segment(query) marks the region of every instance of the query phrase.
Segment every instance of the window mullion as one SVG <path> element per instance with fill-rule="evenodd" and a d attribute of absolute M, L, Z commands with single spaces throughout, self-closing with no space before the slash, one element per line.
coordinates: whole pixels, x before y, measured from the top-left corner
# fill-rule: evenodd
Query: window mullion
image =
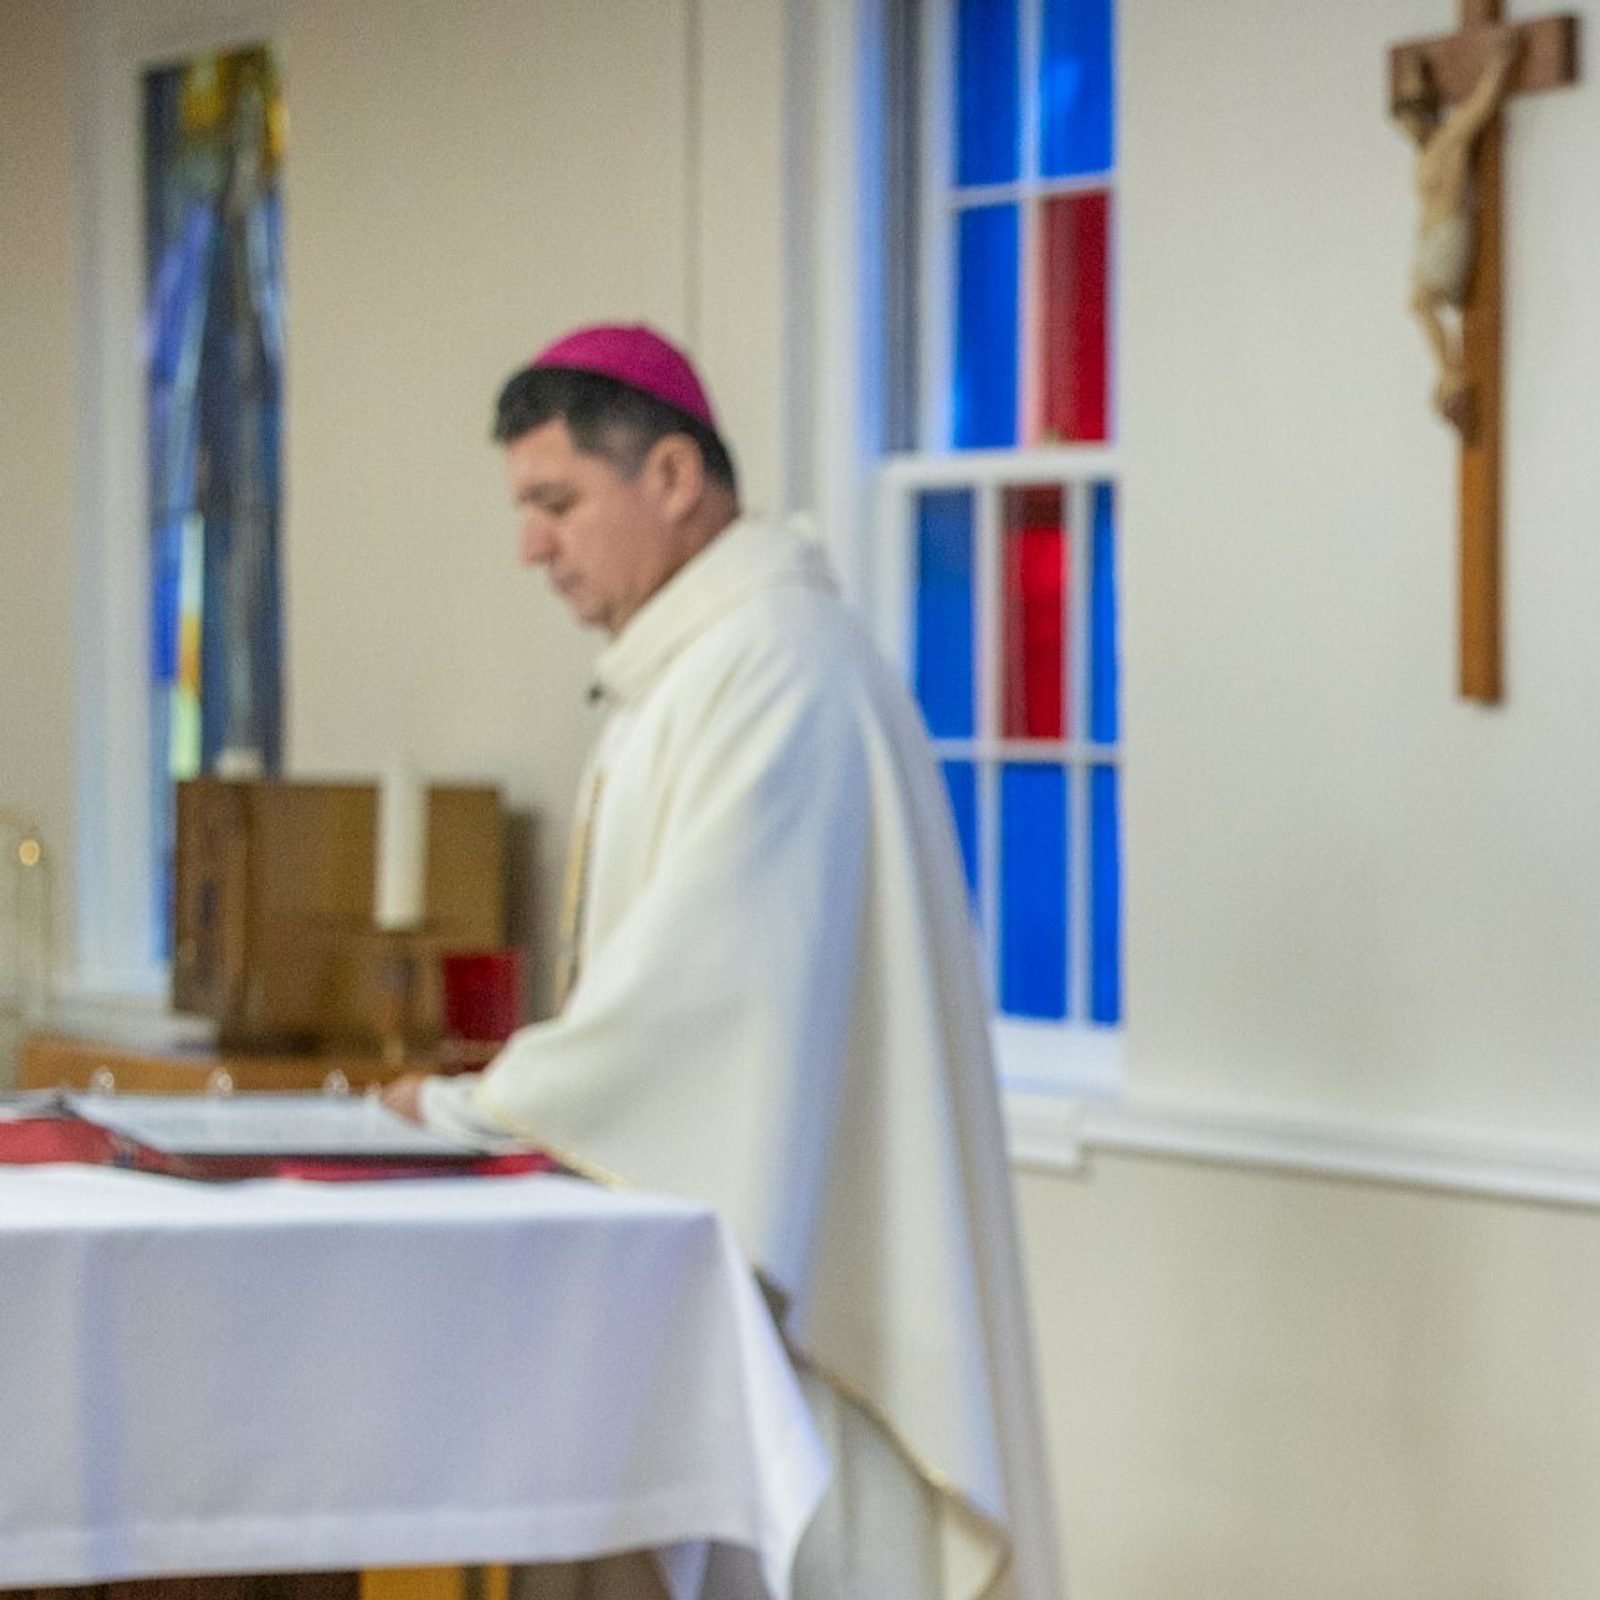
<path fill-rule="evenodd" d="M 1054 442 L 1025 450 L 976 449 L 900 456 L 883 465 L 885 479 L 919 489 L 957 488 L 990 483 L 1018 484 L 1055 478 L 1067 472 L 1115 481 L 1119 472 L 1117 449 L 1109 445 Z"/>
<path fill-rule="evenodd" d="M 999 778 L 1000 768 L 994 761 L 984 760 L 976 763 L 978 807 L 979 887 L 979 918 L 986 988 L 992 1008 L 998 1011 L 1000 999 L 1000 951 L 1001 947 Z"/>
<path fill-rule="evenodd" d="M 916 507 L 920 488 L 913 482 L 899 482 L 886 477 L 881 483 L 876 524 L 885 533 L 877 548 L 871 593 L 878 641 L 891 660 L 900 662 L 908 673 L 912 666 L 916 644 L 911 618 L 915 588 Z"/>
<path fill-rule="evenodd" d="M 1002 737 L 1003 721 L 1000 714 L 1003 679 L 1002 647 L 1003 643 L 1001 519 L 1002 488 L 991 484 L 976 491 L 977 533 L 975 557 L 977 562 L 978 610 L 976 637 L 977 738 L 988 745 Z"/>
<path fill-rule="evenodd" d="M 1066 663 L 1070 698 L 1065 700 L 1070 720 L 1067 731 L 1082 752 L 1088 729 L 1090 652 L 1088 595 L 1091 563 L 1092 484 L 1077 479 L 1064 485 L 1063 496 L 1067 525 L 1069 568 Z M 1089 1014 L 1092 965 L 1090 943 L 1090 766 L 1080 753 L 1069 765 L 1070 798 L 1068 852 L 1068 1016 L 1086 1020 Z"/>
<path fill-rule="evenodd" d="M 1077 762 L 1095 765 L 1120 765 L 1120 754 L 1117 746 L 1086 741 L 1028 740 L 1016 739 L 967 740 L 948 739 L 930 739 L 931 746 L 940 759 L 969 759 L 999 761 L 1010 764 L 1067 764 Z"/>
<path fill-rule="evenodd" d="M 1114 187 L 1114 172 L 1109 169 L 1103 172 L 1057 177 L 1024 178 L 1014 182 L 949 187 L 944 194 L 944 203 L 955 213 L 977 207 L 1015 202 L 1031 196 L 1038 199 L 1105 191 Z"/>
<path fill-rule="evenodd" d="M 1041 0 L 1022 0 L 1019 31 L 1019 106 L 1021 118 L 1019 206 L 1021 268 L 1018 313 L 1018 392 L 1017 443 L 1025 447 L 1035 444 L 1039 436 L 1041 362 L 1037 346 L 1041 337 L 1038 276 L 1040 205 L 1038 198 L 1039 157 L 1039 62 L 1042 45 Z"/>
<path fill-rule="evenodd" d="M 921 347 L 922 390 L 919 407 L 919 436 L 924 449 L 947 450 L 952 443 L 952 334 L 955 288 L 952 260 L 953 217 L 943 200 L 950 190 L 954 168 L 950 110 L 956 98 L 953 64 L 953 17 L 956 0 L 930 0 L 927 27 L 922 30 L 922 179 L 923 277 L 921 307 Z"/>
<path fill-rule="evenodd" d="M 1025 448 L 1038 444 L 1041 397 L 1039 391 L 1040 363 L 1038 348 L 1041 318 L 1036 311 L 1040 298 L 1038 281 L 1038 234 L 1041 223 L 1038 205 L 1031 184 L 1027 184 L 1020 202 L 1020 278 L 1018 302 L 1018 408 L 1016 437 L 1019 445 Z"/>
<path fill-rule="evenodd" d="M 999 764 L 995 748 L 1004 727 L 999 713 L 1003 681 L 1002 643 L 1001 487 L 992 483 L 976 491 L 977 529 L 976 552 L 979 603 L 976 636 L 975 684 L 978 700 L 975 732 L 982 758 L 979 764 L 980 903 L 988 973 L 998 999 L 1001 918 L 1000 875 Z"/>

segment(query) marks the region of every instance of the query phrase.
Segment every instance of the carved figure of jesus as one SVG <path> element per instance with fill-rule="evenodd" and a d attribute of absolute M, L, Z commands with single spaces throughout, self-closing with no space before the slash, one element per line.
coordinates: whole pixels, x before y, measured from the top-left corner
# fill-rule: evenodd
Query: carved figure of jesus
<path fill-rule="evenodd" d="M 1416 186 L 1421 206 L 1420 226 L 1413 263 L 1410 307 L 1422 325 L 1437 360 L 1438 377 L 1433 394 L 1434 409 L 1462 433 L 1469 432 L 1472 398 L 1463 360 L 1459 317 L 1468 297 L 1475 251 L 1475 195 L 1473 159 L 1478 141 L 1506 97 L 1522 45 L 1520 33 L 1509 36 L 1468 94 L 1447 111 L 1424 55 L 1416 53 L 1404 58 L 1393 111 L 1397 121 L 1418 147 Z"/>

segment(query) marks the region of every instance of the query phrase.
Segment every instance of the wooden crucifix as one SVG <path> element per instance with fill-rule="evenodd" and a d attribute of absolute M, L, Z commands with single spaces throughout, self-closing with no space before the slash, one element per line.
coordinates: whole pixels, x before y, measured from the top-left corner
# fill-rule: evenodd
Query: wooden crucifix
<path fill-rule="evenodd" d="M 1422 216 L 1413 271 L 1413 308 L 1428 335 L 1439 367 L 1434 406 L 1461 434 L 1459 569 L 1460 629 L 1459 691 L 1464 698 L 1492 704 L 1502 697 L 1500 602 L 1501 304 L 1501 141 L 1498 112 L 1505 96 L 1576 81 L 1577 18 L 1555 15 L 1509 26 L 1502 20 L 1502 0 L 1461 0 L 1462 29 L 1453 35 L 1398 44 L 1390 52 L 1390 110 L 1418 145 L 1417 183 Z"/>

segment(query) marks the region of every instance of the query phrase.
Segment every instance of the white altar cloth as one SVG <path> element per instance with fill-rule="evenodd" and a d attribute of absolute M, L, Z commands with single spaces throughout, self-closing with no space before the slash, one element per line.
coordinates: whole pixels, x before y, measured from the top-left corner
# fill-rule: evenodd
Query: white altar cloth
<path fill-rule="evenodd" d="M 182 1573 L 306 1570 L 572 1559 L 632 1548 L 678 1547 L 678 1563 L 707 1538 L 757 1549 L 770 1594 L 784 1600 L 793 1551 L 824 1487 L 828 1467 L 795 1379 L 744 1263 L 717 1216 L 698 1206 L 549 1176 L 326 1185 L 285 1182 L 200 1185 L 102 1168 L 0 1168 L 0 1588 Z"/>

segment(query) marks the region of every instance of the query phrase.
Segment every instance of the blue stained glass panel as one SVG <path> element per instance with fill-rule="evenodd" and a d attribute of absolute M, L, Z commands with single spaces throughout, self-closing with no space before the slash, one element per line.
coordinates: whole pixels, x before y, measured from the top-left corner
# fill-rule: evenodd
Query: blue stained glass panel
<path fill-rule="evenodd" d="M 1040 75 L 1040 161 L 1044 177 L 1099 173 L 1111 170 L 1114 159 L 1114 77 L 1113 0 L 1043 0 Z"/>
<path fill-rule="evenodd" d="M 1018 29 L 1018 0 L 958 0 L 956 27 L 956 183 L 961 186 L 1015 181 L 1020 172 L 1020 79 Z"/>
<path fill-rule="evenodd" d="M 1120 732 L 1117 609 L 1115 495 L 1111 483 L 1095 484 L 1092 499 L 1089 597 L 1090 695 L 1089 734 L 1092 741 L 1116 743 Z"/>
<path fill-rule="evenodd" d="M 155 524 L 151 549 L 150 680 L 163 691 L 177 679 L 179 659 L 180 589 L 183 525 L 181 517 L 169 517 Z M 161 768 L 162 776 L 167 776 L 164 763 Z"/>
<path fill-rule="evenodd" d="M 978 847 L 976 769 L 971 762 L 945 762 L 942 767 L 972 903 L 976 906 L 978 893 Z"/>
<path fill-rule="evenodd" d="M 966 208 L 958 217 L 956 261 L 957 279 L 952 435 L 956 448 L 1005 448 L 1017 443 L 1018 310 L 1019 278 L 1019 217 L 1016 205 Z"/>
<path fill-rule="evenodd" d="M 1090 770 L 1090 961 L 1090 1019 L 1099 1024 L 1118 1024 L 1122 1017 L 1121 974 L 1121 868 L 1118 768 L 1102 765 Z"/>
<path fill-rule="evenodd" d="M 1063 768 L 1015 763 L 1001 770 L 1000 955 L 1001 1010 L 1014 1016 L 1061 1021 L 1066 1015 L 1068 790 Z"/>
<path fill-rule="evenodd" d="M 918 503 L 915 641 L 915 687 L 930 734 L 937 738 L 969 738 L 974 733 L 974 499 L 971 489 L 925 492 Z"/>

